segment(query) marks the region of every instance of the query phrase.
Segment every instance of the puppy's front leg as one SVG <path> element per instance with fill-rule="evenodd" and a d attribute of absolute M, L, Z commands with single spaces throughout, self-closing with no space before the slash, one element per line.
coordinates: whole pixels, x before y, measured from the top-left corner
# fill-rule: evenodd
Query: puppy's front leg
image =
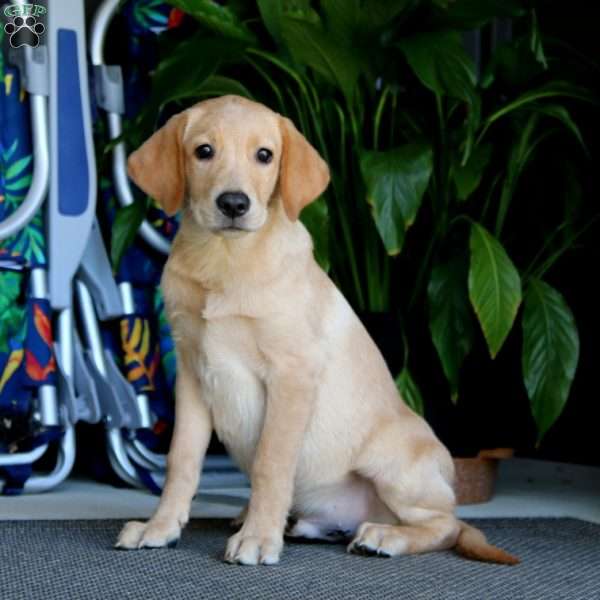
<path fill-rule="evenodd" d="M 175 425 L 172 440 L 167 460 L 167 474 L 165 486 L 157 509 L 148 523 L 136 521 L 127 522 L 120 534 L 115 547 L 124 549 L 153 548 L 168 546 L 176 543 L 180 536 L 181 530 L 188 521 L 191 502 L 197 490 L 203 458 L 210 439 L 212 424 L 210 413 L 200 396 L 199 382 L 195 376 L 178 356 L 176 387 Z"/>
<path fill-rule="evenodd" d="M 291 506 L 296 468 L 303 439 L 311 416 L 314 403 L 314 386 L 311 379 L 302 369 L 274 374 L 268 385 L 266 414 L 251 473 L 252 491 L 247 513 L 240 531 L 230 538 L 227 545 L 225 556 L 227 562 L 249 565 L 277 563 L 283 546 L 283 534 L 288 512 Z"/>

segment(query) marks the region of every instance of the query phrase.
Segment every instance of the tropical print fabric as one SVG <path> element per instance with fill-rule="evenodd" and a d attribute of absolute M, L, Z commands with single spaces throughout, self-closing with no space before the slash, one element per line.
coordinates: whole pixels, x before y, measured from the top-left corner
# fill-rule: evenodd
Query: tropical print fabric
<path fill-rule="evenodd" d="M 155 336 L 148 319 L 137 316 L 126 316 L 120 320 L 121 330 L 121 341 L 124 354 L 124 363 L 128 380 L 139 393 L 154 391 L 154 378 L 160 359 L 159 347 L 155 342 Z"/>
<path fill-rule="evenodd" d="M 17 270 L 0 270 L 0 410 L 4 412 L 11 411 L 21 414 L 28 411 L 32 387 L 45 383 L 51 383 L 54 375 L 54 360 L 52 354 L 49 308 L 46 301 L 31 299 L 25 302 L 26 272 Z M 31 183 L 32 168 L 31 135 L 29 124 L 29 108 L 26 96 L 21 89 L 19 71 L 5 62 L 4 57 L 0 52 L 0 221 L 13 213 L 24 199 Z M 25 265 L 36 267 L 45 265 L 45 242 L 42 230 L 42 216 L 40 212 L 29 225 L 17 234 L 0 242 L 0 264 L 6 264 L 12 258 L 12 264 L 22 269 Z"/>
<path fill-rule="evenodd" d="M 50 317 L 51 313 L 49 302 L 45 299 L 29 298 L 24 309 L 25 319 L 19 322 L 12 321 L 6 325 L 14 331 L 0 351 L 0 412 L 11 410 L 22 413 L 29 409 L 29 390 L 47 384 L 55 384 L 56 366 L 53 350 L 53 342 Z M 22 398 L 23 388 L 27 388 L 27 402 L 23 404 L 18 401 Z"/>
<path fill-rule="evenodd" d="M 135 39 L 145 35 L 152 34 L 156 35 L 161 33 L 171 25 L 172 18 L 171 14 L 181 12 L 174 9 L 162 0 L 136 0 L 128 3 L 124 9 L 124 13 L 128 19 L 130 26 L 130 32 Z M 134 44 L 139 44 L 139 40 L 134 40 Z"/>
<path fill-rule="evenodd" d="M 157 322 L 159 346 L 160 358 L 163 372 L 165 376 L 165 384 L 169 389 L 173 390 L 175 385 L 176 359 L 175 361 L 175 346 L 166 314 L 163 297 L 159 287 L 155 289 L 155 302 L 154 306 Z"/>
<path fill-rule="evenodd" d="M 46 340 L 51 340 L 49 329 L 49 320 L 45 319 L 47 308 L 33 302 L 25 303 L 26 274 L 22 270 L 25 265 L 42 267 L 45 263 L 45 242 L 42 231 L 42 216 L 40 212 L 27 227 L 15 235 L 0 242 L 0 264 L 16 267 L 16 270 L 0 270 L 0 411 L 5 412 L 11 410 L 21 415 L 29 409 L 30 391 L 19 389 L 22 383 L 35 384 L 36 378 L 45 381 L 53 375 L 53 365 L 49 358 L 51 351 Z M 32 167 L 31 140 L 29 122 L 29 108 L 26 96 L 21 89 L 19 71 L 5 62 L 4 55 L 0 54 L 0 222 L 16 210 L 24 199 L 31 183 Z M 40 326 L 41 335 L 35 338 L 36 325 Z M 30 377 L 25 369 L 25 365 L 29 366 Z M 0 30 L 0 43 L 4 34 Z"/>
<path fill-rule="evenodd" d="M 51 309 L 48 300 L 42 299 L 28 298 L 24 311 L 26 318 L 21 324 L 8 324 L 15 328 L 14 335 L 8 339 L 6 346 L 0 350 L 0 414 L 26 414 L 30 409 L 30 402 L 33 389 L 46 384 L 55 384 L 56 364 L 52 349 L 53 343 L 50 322 Z"/>
<path fill-rule="evenodd" d="M 2 80 L 0 89 L 0 222 L 14 212 L 24 199 L 31 184 L 32 168 L 32 158 L 29 107 L 26 95 L 21 88 L 19 70 L 7 64 L 0 52 L 0 76 Z M 41 210 L 28 226 L 10 238 L 0 242 L 0 254 L 18 257 L 23 259 L 33 266 L 42 266 L 46 264 L 42 215 Z M 4 34 L 0 30 L 0 44 Z"/>
<path fill-rule="evenodd" d="M 56 365 L 52 349 L 52 336 L 50 324 L 51 309 L 48 300 L 29 298 L 24 309 L 26 317 L 23 323 L 17 327 L 15 335 L 9 339 L 8 348 L 0 353 L 0 453 L 26 452 L 42 444 L 57 440 L 62 436 L 63 431 L 61 426 L 44 426 L 31 420 L 32 402 L 36 389 L 43 385 L 55 385 Z M 21 493 L 25 483 L 32 473 L 32 464 L 0 467 L 0 477 L 5 481 L 1 494 L 10 495 Z"/>
<path fill-rule="evenodd" d="M 29 298 L 27 302 L 27 322 L 24 349 L 24 371 L 22 381 L 23 385 L 30 387 L 37 387 L 48 384 L 56 385 L 56 364 L 53 349 L 53 339 L 51 327 L 51 308 L 48 299 Z"/>
<path fill-rule="evenodd" d="M 25 308 L 22 301 L 22 291 L 21 286 L 24 277 L 20 272 L 0 271 L 0 374 L 13 351 L 22 345 L 25 335 Z"/>
<path fill-rule="evenodd" d="M 46 266 L 46 246 L 43 231 L 43 211 L 39 211 L 26 228 L 0 243 L 0 452 L 26 452 L 39 445 L 60 438 L 63 428 L 33 425 L 31 419 L 33 395 L 41 385 L 55 384 L 56 371 L 51 326 L 51 309 L 47 300 L 28 297 L 28 268 Z M 31 184 L 33 161 L 32 157 L 29 104 L 22 89 L 18 70 L 6 63 L 4 55 L 0 51 L 0 221 L 4 220 L 18 208 L 25 198 Z M 0 468 L 0 476 L 4 481 L 3 494 L 19 494 L 32 471 L 32 465 L 19 465 Z M 0 46 L 4 33 L 0 29 Z"/>

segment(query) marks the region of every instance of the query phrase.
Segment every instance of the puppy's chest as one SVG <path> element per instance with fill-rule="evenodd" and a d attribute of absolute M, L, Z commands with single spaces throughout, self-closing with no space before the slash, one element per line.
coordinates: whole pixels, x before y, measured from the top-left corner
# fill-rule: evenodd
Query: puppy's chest
<path fill-rule="evenodd" d="M 211 412 L 214 428 L 219 438 L 238 462 L 242 468 L 249 468 L 263 423 L 265 403 L 265 385 L 266 365 L 257 345 L 251 321 L 243 318 L 229 317 L 205 321 L 199 332 L 195 364 L 197 373 L 200 379 L 203 398 Z"/>

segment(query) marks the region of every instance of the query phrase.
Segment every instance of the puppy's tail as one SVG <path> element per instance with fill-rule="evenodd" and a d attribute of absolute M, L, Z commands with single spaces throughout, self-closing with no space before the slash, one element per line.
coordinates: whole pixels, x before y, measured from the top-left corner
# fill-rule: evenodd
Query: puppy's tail
<path fill-rule="evenodd" d="M 515 565 L 519 563 L 520 559 L 488 543 L 483 533 L 474 527 L 462 521 L 459 521 L 460 531 L 456 543 L 455 550 L 461 555 L 467 558 L 480 561 L 511 565 Z"/>

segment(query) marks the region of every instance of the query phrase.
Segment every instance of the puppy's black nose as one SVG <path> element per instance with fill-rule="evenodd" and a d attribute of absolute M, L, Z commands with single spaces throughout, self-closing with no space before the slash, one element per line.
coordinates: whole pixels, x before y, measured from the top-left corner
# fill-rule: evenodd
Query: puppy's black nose
<path fill-rule="evenodd" d="M 224 192 L 217 197 L 216 202 L 219 209 L 224 215 L 233 219 L 234 218 L 244 215 L 249 209 L 250 205 L 250 201 L 247 195 L 242 192 Z"/>

